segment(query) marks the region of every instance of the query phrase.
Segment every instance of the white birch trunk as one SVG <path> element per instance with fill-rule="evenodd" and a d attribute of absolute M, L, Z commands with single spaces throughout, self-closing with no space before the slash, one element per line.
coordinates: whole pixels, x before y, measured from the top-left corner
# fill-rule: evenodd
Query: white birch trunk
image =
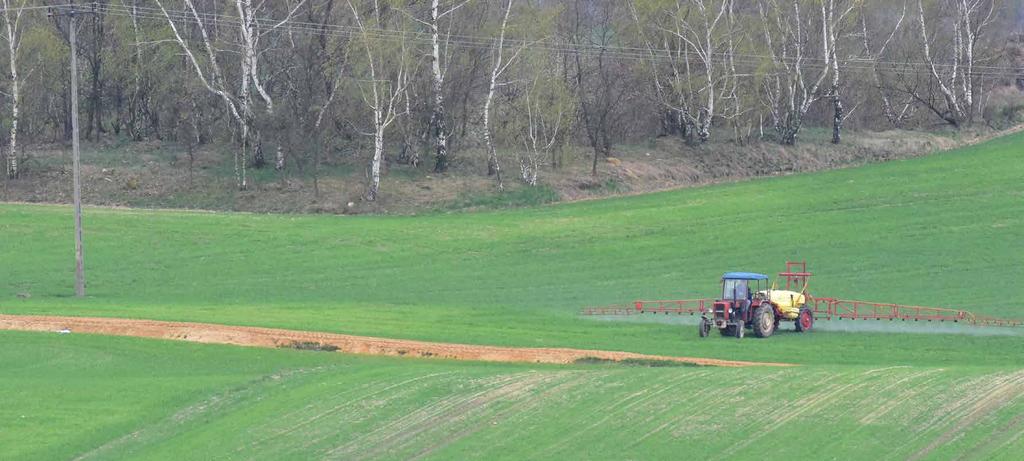
<path fill-rule="evenodd" d="M 256 53 L 255 49 L 251 0 L 236 0 L 236 6 L 239 16 L 239 33 L 241 45 L 241 66 L 239 90 L 239 100 L 246 125 L 242 127 L 243 139 L 243 144 L 247 144 L 254 133 L 258 139 L 258 133 L 255 128 L 255 115 L 252 107 L 253 103 L 251 90 L 255 76 L 253 71 L 256 67 Z M 251 143 L 253 148 L 252 163 L 254 167 L 261 168 L 265 162 L 262 153 L 261 142 Z M 245 159 L 243 155 L 242 162 L 244 166 Z M 272 110 L 272 103 L 267 106 Z"/>
<path fill-rule="evenodd" d="M 369 183 L 365 197 L 367 201 L 375 201 L 379 195 L 382 164 L 384 159 L 384 135 L 387 128 L 399 115 L 396 108 L 402 101 L 407 83 L 405 50 L 403 41 L 401 53 L 393 79 L 385 81 L 380 80 L 387 73 L 384 60 L 378 63 L 371 45 L 371 37 L 352 1 L 348 0 L 349 6 L 353 13 L 362 37 L 364 48 L 367 58 L 370 75 L 371 99 L 363 97 L 373 114 L 374 136 L 374 151 L 370 166 Z M 379 11 L 375 6 L 375 16 L 379 15 Z M 381 24 L 378 16 L 377 25 Z"/>
<path fill-rule="evenodd" d="M 490 124 L 490 111 L 492 104 L 493 95 L 495 90 L 493 76 L 491 84 L 486 98 L 483 111 L 484 137 L 486 147 L 488 154 L 488 174 L 496 176 L 497 185 L 499 191 L 503 191 L 503 184 L 501 176 L 501 168 L 492 139 Z"/>
<path fill-rule="evenodd" d="M 9 0 L 3 0 L 2 5 L 4 9 L 3 13 L 6 26 L 9 56 L 9 65 L 11 81 L 11 126 L 9 136 L 9 143 L 7 151 L 7 177 L 13 179 L 19 175 L 17 136 L 20 117 L 20 82 L 18 74 L 18 53 L 20 45 L 19 27 L 21 16 L 23 10 L 17 8 L 13 20 L 11 14 L 12 6 Z M 21 7 L 25 7 L 26 1 L 22 1 Z"/>
<path fill-rule="evenodd" d="M 192 0 L 183 0 L 186 7 L 190 13 L 200 33 L 210 66 L 210 78 L 207 78 L 207 73 L 196 58 L 188 44 L 180 34 L 176 24 L 162 4 L 161 0 L 155 0 L 167 20 L 176 41 L 184 52 L 201 82 L 209 91 L 222 99 L 231 114 L 242 130 L 241 149 L 235 153 L 234 164 L 237 187 L 243 190 L 247 187 L 246 169 L 244 160 L 248 143 L 248 126 L 245 116 L 245 108 L 240 109 L 240 104 L 226 91 L 226 83 L 217 60 L 217 56 L 210 40 L 206 29 L 196 9 Z"/>
<path fill-rule="evenodd" d="M 306 0 L 301 0 L 292 6 L 284 19 L 261 30 L 257 11 L 263 7 L 266 3 L 260 2 L 254 7 L 251 0 L 236 0 L 235 4 L 239 15 L 239 35 L 242 48 L 243 99 L 245 105 L 249 106 L 251 129 L 254 133 L 257 140 L 254 147 L 253 162 L 255 166 L 260 167 L 265 164 L 262 147 L 260 131 L 251 108 L 253 103 L 249 85 L 253 87 L 264 103 L 267 116 L 272 116 L 274 112 L 274 100 L 261 80 L 259 71 L 260 41 L 261 36 L 275 30 L 289 21 Z M 277 129 L 275 133 L 277 144 L 275 159 L 275 169 L 280 170 L 284 168 L 286 154 L 281 137 L 281 130 Z"/>
<path fill-rule="evenodd" d="M 492 138 L 490 122 L 490 115 L 493 98 L 497 85 L 497 81 L 503 70 L 507 68 L 508 64 L 503 64 L 503 55 L 504 39 L 508 20 L 513 3 L 513 0 L 508 0 L 499 35 L 495 48 L 494 62 L 489 83 L 488 92 L 485 101 L 483 112 L 484 136 L 486 147 L 488 154 L 488 175 L 492 174 L 496 176 L 497 183 L 499 191 L 503 191 L 503 183 L 501 175 L 501 169 Z M 515 59 L 515 55 L 509 62 Z"/>
<path fill-rule="evenodd" d="M 692 3 L 699 17 L 695 19 L 689 19 L 690 12 L 680 13 L 681 5 L 677 2 L 674 18 L 677 27 L 673 32 L 686 46 L 684 53 L 686 64 L 686 75 L 690 74 L 689 55 L 691 51 L 696 57 L 697 61 L 703 68 L 703 88 L 688 88 L 689 97 L 694 100 L 693 106 L 697 107 L 697 114 L 694 118 L 685 107 L 679 111 L 688 116 L 689 122 L 695 129 L 698 141 L 705 142 L 710 139 L 712 123 L 716 114 L 716 104 L 718 97 L 718 87 L 727 80 L 722 75 L 728 73 L 728 65 L 716 66 L 721 57 L 715 56 L 721 43 L 730 39 L 734 31 L 728 30 L 724 38 L 716 32 L 728 12 L 732 12 L 733 0 L 722 0 L 716 9 L 711 1 L 704 0 L 694 0 Z"/>
<path fill-rule="evenodd" d="M 979 36 L 995 18 L 996 2 L 983 0 L 945 0 L 956 13 L 953 19 L 952 54 L 949 64 L 936 64 L 927 27 L 923 2 L 918 0 L 917 9 L 922 51 L 933 83 L 942 95 L 944 105 L 934 104 L 930 96 L 918 94 L 916 89 L 908 91 L 911 96 L 948 123 L 956 127 L 971 123 L 980 104 L 974 81 L 974 50 Z"/>
<path fill-rule="evenodd" d="M 740 118 L 743 111 L 741 100 L 738 94 L 739 82 L 739 78 L 735 63 L 736 46 L 733 34 L 730 33 L 727 42 L 727 58 L 729 73 L 728 77 L 731 81 L 728 98 L 732 99 L 733 111 L 730 117 L 734 128 L 734 133 L 736 144 L 743 144 L 744 141 L 740 126 Z M 730 32 L 735 30 L 736 24 L 734 13 L 734 4 L 730 1 L 727 16 Z M 748 129 L 747 137 L 749 138 L 750 134 Z"/>
<path fill-rule="evenodd" d="M 924 15 L 924 9 L 922 0 L 918 0 L 918 16 L 924 56 L 935 82 L 937 83 L 946 103 L 949 113 L 945 120 L 958 127 L 962 120 L 962 111 L 957 97 L 954 93 L 947 85 L 945 81 L 939 74 L 932 58 L 929 40 Z M 957 72 L 956 68 L 957 63 L 955 58 L 952 73 L 954 79 Z M 959 51 L 959 47 L 956 47 L 955 53 Z"/>
<path fill-rule="evenodd" d="M 432 0 L 430 12 L 431 16 L 429 25 L 431 33 L 431 65 L 433 80 L 434 104 L 432 119 L 434 125 L 436 144 L 435 172 L 445 172 L 449 167 L 448 149 L 448 136 L 445 116 L 443 90 L 444 75 L 441 68 L 440 40 L 439 35 L 439 4 L 440 0 Z"/>
<path fill-rule="evenodd" d="M 861 13 L 862 38 L 865 56 L 871 61 L 871 69 L 874 86 L 881 99 L 883 113 L 890 125 L 897 129 L 902 127 L 904 123 L 913 112 L 913 98 L 903 101 L 903 108 L 897 113 L 891 97 L 882 81 L 881 73 L 878 68 L 878 61 L 883 57 L 889 45 L 901 28 L 907 12 L 907 3 L 905 2 L 901 13 L 888 37 L 876 52 L 871 45 L 866 18 L 866 12 Z"/>
<path fill-rule="evenodd" d="M 828 22 L 833 25 L 828 29 L 827 40 L 827 52 L 830 57 L 832 65 L 832 75 L 831 94 L 833 105 L 833 131 L 832 144 L 838 144 L 841 142 L 841 135 L 842 125 L 845 118 L 843 105 L 840 93 L 840 72 L 837 49 L 837 44 L 836 23 L 834 22 L 835 10 L 834 0 L 829 0 Z"/>
<path fill-rule="evenodd" d="M 531 95 L 536 91 L 539 76 L 526 86 L 524 97 L 526 101 L 526 124 L 523 131 L 524 152 L 519 155 L 520 165 L 520 177 L 523 182 L 531 186 L 536 186 L 538 182 L 540 158 L 546 157 L 557 141 L 561 130 L 561 122 L 565 112 L 565 107 L 559 102 L 557 106 L 557 113 L 547 112 L 552 108 L 543 106 L 552 102 L 550 101 L 539 100 Z M 550 120 L 553 115 L 554 120 Z"/>
<path fill-rule="evenodd" d="M 366 197 L 368 201 L 376 201 L 379 191 L 381 166 L 383 158 L 384 138 L 384 128 L 383 119 L 380 108 L 373 110 L 374 114 L 374 124 L 375 128 L 374 135 L 374 152 L 371 163 L 370 182 Z"/>
<path fill-rule="evenodd" d="M 813 103 L 822 97 L 821 87 L 833 66 L 833 51 L 829 38 L 836 25 L 850 10 L 838 16 L 834 14 L 834 0 L 825 0 L 821 3 L 822 27 L 821 33 L 824 64 L 814 79 L 809 81 L 805 63 L 809 31 L 804 30 L 799 0 L 791 2 L 791 15 L 774 0 L 769 0 L 766 6 L 763 1 L 759 6 L 770 56 L 776 68 L 775 75 L 766 80 L 764 87 L 767 99 L 771 102 L 770 109 L 780 143 L 790 145 L 795 143 L 804 118 Z M 778 42 L 773 39 L 773 30 L 780 36 Z"/>

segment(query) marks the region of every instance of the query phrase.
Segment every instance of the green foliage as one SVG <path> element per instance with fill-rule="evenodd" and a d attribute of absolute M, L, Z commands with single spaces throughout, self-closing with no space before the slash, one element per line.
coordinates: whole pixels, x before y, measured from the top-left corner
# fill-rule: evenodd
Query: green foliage
<path fill-rule="evenodd" d="M 533 207 L 553 203 L 559 201 L 558 193 L 549 186 L 543 185 L 535 187 L 523 187 L 511 189 L 504 192 L 485 195 L 473 195 L 465 196 L 444 205 L 441 210 L 490 209 L 526 207 Z"/>
<path fill-rule="evenodd" d="M 542 140 L 551 138 L 548 132 L 553 132 L 557 126 L 561 133 L 570 132 L 577 113 L 578 102 L 566 81 L 560 77 L 562 71 L 560 61 L 546 54 L 534 53 L 526 53 L 522 58 L 522 69 L 526 71 L 520 74 L 521 91 L 513 106 L 517 114 L 520 137 L 522 137 L 523 126 L 529 123 L 526 119 L 528 111 L 535 120 L 534 123 L 540 126 L 538 130 Z M 559 135 L 564 138 L 565 134 Z"/>
<path fill-rule="evenodd" d="M 1004 88 L 986 105 L 985 109 L 984 118 L 989 125 L 998 129 L 1005 129 L 1014 127 L 1024 123 L 1024 92 L 1017 91 L 1013 89 Z"/>
<path fill-rule="evenodd" d="M 24 27 L 21 39 L 21 45 L 19 50 L 20 78 L 23 84 L 21 90 L 22 114 L 39 114 L 38 118 L 24 117 L 20 130 L 31 136 L 53 135 L 43 131 L 46 126 L 45 119 L 63 120 L 65 116 L 63 95 L 68 81 L 67 65 L 69 54 L 69 47 L 56 33 L 53 27 Z M 9 106 L 4 105 L 4 119 L 9 119 Z"/>

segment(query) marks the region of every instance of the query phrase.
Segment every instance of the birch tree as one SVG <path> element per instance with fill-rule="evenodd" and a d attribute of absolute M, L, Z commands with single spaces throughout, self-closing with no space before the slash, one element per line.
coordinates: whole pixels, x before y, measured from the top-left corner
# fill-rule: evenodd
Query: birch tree
<path fill-rule="evenodd" d="M 384 154 L 385 132 L 400 114 L 408 78 L 407 71 L 407 59 L 404 39 L 399 38 L 397 46 L 390 40 L 371 33 L 370 29 L 377 31 L 382 30 L 382 13 L 376 1 L 373 2 L 370 15 L 365 20 L 351 0 L 347 0 L 359 30 L 359 45 L 365 53 L 368 81 L 360 85 L 361 95 L 372 115 L 372 133 L 374 149 L 370 164 L 369 183 L 365 197 L 369 201 L 374 201 L 378 198 Z"/>
<path fill-rule="evenodd" d="M 630 4 L 631 15 L 645 50 L 645 61 L 650 70 L 659 110 L 668 112 L 660 120 L 666 132 L 678 131 L 689 142 L 705 142 L 710 139 L 714 118 L 735 119 L 741 112 L 736 69 L 734 56 L 740 30 L 735 19 L 735 0 L 666 0 L 646 1 L 634 0 Z M 719 111 L 719 104 L 730 99 L 733 106 L 727 111 Z"/>
<path fill-rule="evenodd" d="M 978 41 L 986 29 L 995 19 L 995 0 L 945 0 L 944 4 L 951 12 L 952 27 L 950 53 L 946 65 L 937 64 L 938 58 L 931 50 L 935 34 L 929 33 L 924 4 L 921 0 L 917 0 L 918 13 L 917 17 L 920 34 L 922 53 L 933 83 L 941 94 L 943 103 L 938 103 L 933 99 L 915 90 L 911 93 L 916 99 L 942 119 L 954 127 L 958 127 L 973 120 L 976 108 L 975 64 Z"/>
<path fill-rule="evenodd" d="M 821 18 L 823 26 L 823 43 L 824 49 L 823 53 L 826 57 L 826 65 L 830 64 L 831 80 L 831 85 L 829 93 L 833 108 L 832 123 L 832 144 L 839 144 L 841 140 L 843 123 L 848 115 L 845 111 L 841 94 L 841 68 L 838 52 L 840 39 L 846 32 L 849 17 L 854 8 L 854 2 L 847 2 L 843 0 L 821 0 Z"/>
<path fill-rule="evenodd" d="M 902 128 L 904 124 L 915 112 L 914 98 L 910 95 L 894 103 L 894 96 L 891 92 L 888 84 L 884 83 L 879 61 L 887 56 L 887 52 L 900 32 L 907 15 L 908 1 L 904 0 L 901 10 L 892 29 L 876 49 L 871 39 L 875 33 L 874 29 L 869 32 L 868 20 L 869 16 L 862 3 L 861 20 L 861 31 L 863 43 L 863 55 L 870 65 L 873 85 L 880 99 L 882 106 L 882 111 L 886 119 L 893 128 Z"/>
<path fill-rule="evenodd" d="M 234 0 L 238 16 L 239 42 L 241 46 L 241 73 L 240 98 L 244 101 L 242 107 L 247 112 L 243 114 L 252 124 L 256 119 L 253 111 L 252 92 L 253 88 L 263 101 L 268 119 L 274 116 L 274 101 L 262 80 L 259 63 L 260 57 L 266 50 L 261 47 L 261 39 L 290 21 L 294 14 L 305 4 L 306 0 L 299 0 L 293 6 L 289 0 L 287 13 L 283 19 L 270 23 L 262 29 L 260 25 L 268 22 L 258 16 L 258 12 L 264 11 L 265 1 L 261 1 L 254 6 L 251 0 Z M 255 146 L 252 164 L 259 169 L 265 164 L 260 130 L 255 130 Z M 277 142 L 275 169 L 282 170 L 285 164 L 285 155 L 280 142 Z"/>
<path fill-rule="evenodd" d="M 258 63 L 256 48 L 259 37 L 255 30 L 255 23 L 254 12 L 250 0 L 235 0 L 235 5 L 238 12 L 238 27 L 241 49 L 241 82 L 239 86 L 239 98 L 241 102 L 242 115 L 246 125 L 243 129 L 243 137 L 247 138 L 252 131 L 254 139 L 254 147 L 252 157 L 252 163 L 254 167 L 261 168 L 265 163 L 260 132 L 255 127 L 255 114 L 253 109 L 252 86 L 255 86 L 258 92 L 264 99 L 268 115 L 273 113 L 273 101 L 259 82 L 257 69 Z"/>
<path fill-rule="evenodd" d="M 491 113 L 495 90 L 508 83 L 499 81 L 502 75 L 515 60 L 523 47 L 518 47 L 511 56 L 506 58 L 504 54 L 505 38 L 508 22 L 514 0 L 508 0 L 504 10 L 498 38 L 494 44 L 492 52 L 492 69 L 490 76 L 488 89 L 483 108 L 483 134 L 488 155 L 488 175 L 495 175 L 499 191 L 503 189 L 500 163 L 495 149 L 491 124 Z"/>
<path fill-rule="evenodd" d="M 21 33 L 20 28 L 21 20 L 27 0 L 22 0 L 20 4 L 13 3 L 9 0 L 2 0 L 3 16 L 5 24 L 5 36 L 8 46 L 8 56 L 10 77 L 11 121 L 8 146 L 6 154 L 6 170 L 8 178 L 16 178 L 19 173 L 18 157 L 19 157 L 17 140 L 20 117 L 20 82 L 18 70 L 19 65 L 18 58 L 21 41 Z"/>
<path fill-rule="evenodd" d="M 677 24 L 671 31 L 687 46 L 689 52 L 685 54 L 687 70 L 691 69 L 689 59 L 691 51 L 704 79 L 696 88 L 691 87 L 691 96 L 695 102 L 696 116 L 688 111 L 680 112 L 691 118 L 690 122 L 696 129 L 696 137 L 701 142 L 706 142 L 710 137 L 712 121 L 715 115 L 716 103 L 719 96 L 718 90 L 726 81 L 726 73 L 729 69 L 727 63 L 722 57 L 725 56 L 726 44 L 733 34 L 732 30 L 721 31 L 732 25 L 728 19 L 734 7 L 733 0 L 719 0 L 717 6 L 715 0 L 691 0 L 685 3 L 677 1 L 675 10 L 669 14 Z"/>
<path fill-rule="evenodd" d="M 250 103 L 251 99 L 243 97 L 235 97 L 229 89 L 216 52 L 206 27 L 192 0 L 183 0 L 184 5 L 194 21 L 193 28 L 199 32 L 202 49 L 206 53 L 205 65 L 198 60 L 189 43 L 181 33 L 175 21 L 160 0 L 155 0 L 167 21 L 176 42 L 182 50 L 199 80 L 208 91 L 222 100 L 241 131 L 240 149 L 234 154 L 234 168 L 237 187 L 241 190 L 247 189 L 246 164 L 246 154 L 248 150 L 250 137 L 249 132 L 252 123 Z"/>
<path fill-rule="evenodd" d="M 739 144 L 743 144 L 743 137 L 740 126 L 741 117 L 748 111 L 743 102 L 740 82 L 742 78 L 751 76 L 751 74 L 740 74 L 737 70 L 736 61 L 737 51 L 745 42 L 745 37 L 738 21 L 735 9 L 731 6 L 726 14 L 730 32 L 727 38 L 725 62 L 726 68 L 726 91 L 722 99 L 731 102 L 731 112 L 722 116 L 733 124 L 735 141 Z"/>
<path fill-rule="evenodd" d="M 274 101 L 262 80 L 259 64 L 260 57 L 265 51 L 261 46 L 261 38 L 286 24 L 306 1 L 300 0 L 293 5 L 289 3 L 287 13 L 282 20 L 270 22 L 257 16 L 257 12 L 266 6 L 265 1 L 254 5 L 251 0 L 235 0 L 239 52 L 241 56 L 239 69 L 240 79 L 236 95 L 227 84 L 213 39 L 208 31 L 208 23 L 216 23 L 220 20 L 199 13 L 193 0 L 182 0 L 187 14 L 191 16 L 187 21 L 192 28 L 198 31 L 202 48 L 206 56 L 205 62 L 200 62 L 196 57 L 189 42 L 181 33 L 171 15 L 160 0 L 155 0 L 173 32 L 175 41 L 185 53 L 197 76 L 207 90 L 222 99 L 241 131 L 241 150 L 235 157 L 236 180 L 240 189 L 247 189 L 246 166 L 246 153 L 252 148 L 252 164 L 260 168 L 265 162 L 262 151 L 262 137 L 256 123 L 253 89 L 261 99 L 268 115 L 273 115 Z M 283 152 L 279 151 L 277 164 L 283 168 Z M 266 27 L 259 27 L 266 22 Z"/>
<path fill-rule="evenodd" d="M 564 138 L 571 122 L 571 115 L 575 110 L 570 93 L 562 81 L 557 78 L 557 66 L 550 62 L 540 62 L 531 69 L 532 78 L 528 76 L 521 90 L 519 113 L 520 137 L 524 148 L 519 155 L 520 179 L 529 186 L 537 186 L 541 159 L 547 156 Z"/>
<path fill-rule="evenodd" d="M 820 10 L 819 30 L 815 30 L 815 14 L 802 11 L 800 0 L 793 0 L 787 7 L 776 0 L 761 0 L 758 5 L 771 68 L 763 83 L 764 96 L 781 144 L 794 144 L 805 117 L 812 104 L 826 94 L 823 87 L 826 78 L 835 68 L 836 27 L 852 11 L 852 7 L 842 10 L 837 7 L 836 0 L 817 0 Z M 822 38 L 818 41 L 822 54 L 816 55 L 810 46 L 812 37 L 817 34 Z M 836 87 L 826 93 L 831 97 L 838 89 L 838 80 L 834 80 Z M 840 101 L 837 110 L 843 110 Z M 838 97 L 833 97 L 833 102 L 838 101 Z"/>
<path fill-rule="evenodd" d="M 451 15 L 470 1 L 463 0 L 450 3 L 439 0 L 430 0 L 429 17 L 426 21 L 414 18 L 417 21 L 425 25 L 430 32 L 431 38 L 430 42 L 431 48 L 430 55 L 432 78 L 433 105 L 431 119 L 436 150 L 434 171 L 439 173 L 447 171 L 450 162 L 449 153 L 449 140 L 450 132 L 447 124 L 445 108 L 444 90 L 445 78 L 450 60 L 450 51 L 449 44 L 450 34 L 446 34 L 444 46 L 442 48 L 440 28 L 442 19 Z M 449 17 L 449 26 L 454 20 Z"/>
<path fill-rule="evenodd" d="M 690 105 L 686 84 L 690 77 L 688 49 L 679 37 L 682 33 L 679 23 L 659 9 L 643 10 L 638 9 L 638 1 L 630 2 L 630 9 L 639 37 L 645 48 L 645 59 L 654 89 L 655 104 L 662 130 L 666 134 L 677 133 L 685 139 L 691 141 L 696 130 L 693 122 L 696 118 Z M 667 19 L 671 30 L 658 23 Z"/>

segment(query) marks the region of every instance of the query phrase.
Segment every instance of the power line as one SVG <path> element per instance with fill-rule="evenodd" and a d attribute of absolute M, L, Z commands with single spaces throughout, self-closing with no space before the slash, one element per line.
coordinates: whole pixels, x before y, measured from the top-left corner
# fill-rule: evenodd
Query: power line
<path fill-rule="evenodd" d="M 680 57 L 671 55 L 672 50 L 661 49 L 652 51 L 630 51 L 625 47 L 607 47 L 587 46 L 581 49 L 544 45 L 539 41 L 528 45 L 537 50 L 569 54 L 578 53 L 588 56 L 600 56 L 615 60 L 620 60 L 672 62 Z M 350 38 L 365 33 L 360 31 L 335 30 L 329 31 L 319 25 L 307 26 L 283 24 L 274 21 L 275 28 L 285 33 L 319 34 L 341 38 Z M 732 63 L 747 68 L 760 68 L 766 62 L 775 62 L 783 64 L 795 64 L 795 58 L 773 58 L 767 55 L 741 54 L 732 57 Z M 366 36 L 386 40 L 403 40 L 427 44 L 431 43 L 431 39 L 424 34 L 401 31 L 378 30 L 365 32 Z M 1021 73 L 1013 68 L 978 65 L 975 69 L 999 69 L 972 72 L 973 76 L 988 77 L 1018 78 Z M 895 73 L 897 70 L 871 65 L 869 61 L 859 59 L 845 63 L 844 68 L 850 70 L 878 71 L 884 73 Z M 239 28 L 243 27 L 235 16 L 204 14 L 209 18 L 206 24 L 212 23 L 220 27 Z M 493 48 L 492 43 L 480 43 L 461 40 L 446 40 L 447 45 L 459 48 L 483 50 Z M 909 61 L 904 63 L 880 61 L 879 64 L 889 64 L 910 69 L 919 74 L 931 72 L 926 63 Z M 144 19 L 167 20 L 163 14 L 137 13 L 133 15 L 129 12 L 109 9 L 105 13 L 116 16 L 133 16 Z M 200 24 L 190 12 L 168 12 L 168 17 L 192 24 Z M 730 58 L 726 52 L 711 56 L 712 64 L 728 64 Z M 801 63 L 806 69 L 823 70 L 827 65 L 823 62 Z M 936 64 L 937 69 L 953 64 Z M 804 60 L 815 61 L 805 56 Z M 219 18 L 231 18 L 233 21 Z"/>
<path fill-rule="evenodd" d="M 579 54 L 590 57 L 600 56 L 607 59 L 671 63 L 680 61 L 679 51 L 665 48 L 644 48 L 615 45 L 603 45 L 585 44 L 571 47 L 551 43 L 550 39 L 531 40 L 523 39 L 506 39 L 506 48 L 528 47 L 534 50 L 565 54 Z M 354 26 L 299 21 L 292 18 L 281 20 L 254 17 L 252 25 L 256 28 L 268 28 L 285 33 L 312 34 L 340 38 L 351 38 L 364 35 L 379 40 L 401 40 L 423 44 L 431 44 L 433 39 L 423 32 L 369 28 L 362 30 Z M 190 24 L 236 28 L 243 28 L 242 17 L 215 13 L 172 10 L 163 11 L 157 8 L 136 6 L 132 7 L 92 2 L 89 6 L 106 15 L 163 21 L 169 19 Z M 749 53 L 733 53 L 731 57 L 725 52 L 711 54 L 708 60 L 713 64 L 735 65 L 748 69 L 759 69 L 766 63 L 796 65 L 796 58 Z M 851 58 L 842 66 L 849 70 L 878 71 L 884 73 L 896 73 L 895 67 L 907 69 L 914 73 L 931 73 L 931 64 L 919 61 L 892 61 Z M 489 50 L 494 46 L 493 37 L 440 33 L 440 37 L 446 45 L 462 49 Z M 971 75 L 982 77 L 1018 78 L 1024 71 L 1018 67 L 975 64 Z M 821 70 L 828 66 L 823 57 L 801 57 L 801 65 L 810 70 Z M 37 10 L 71 6 L 63 5 L 12 7 L 0 11 Z M 958 65 L 951 63 L 934 63 L 935 68 L 944 70 Z"/>
<path fill-rule="evenodd" d="M 265 18 L 255 18 L 252 25 L 256 27 L 273 27 L 284 32 L 320 34 L 333 37 L 348 38 L 362 34 L 379 39 L 404 40 L 428 44 L 431 40 L 425 33 L 402 30 L 368 29 L 364 32 L 353 26 L 304 22 L 292 19 L 280 20 Z M 562 53 L 577 53 L 623 59 L 668 61 L 678 59 L 674 50 L 659 48 L 652 49 L 633 47 L 584 45 L 579 48 L 546 44 L 547 40 L 507 40 L 507 49 L 526 45 L 538 50 Z M 240 17 L 229 15 L 183 11 L 167 11 L 165 17 L 163 11 L 154 8 L 136 7 L 133 13 L 130 8 L 114 5 L 101 5 L 103 11 L 116 16 L 132 15 L 137 18 L 166 20 L 168 18 L 194 24 L 215 24 L 219 26 L 238 28 L 243 27 Z M 852 58 L 844 67 L 851 69 L 871 70 L 878 66 L 897 66 L 930 71 L 930 63 L 918 61 L 874 61 L 862 58 Z M 471 49 L 489 49 L 493 47 L 493 39 L 489 37 L 453 34 L 439 34 L 447 45 Z M 733 53 L 733 61 L 745 65 L 760 65 L 769 60 L 795 64 L 796 57 L 774 57 L 769 55 L 746 53 Z M 973 74 L 981 76 L 1019 76 L 1021 69 L 1016 67 L 975 64 Z M 804 65 L 820 68 L 827 65 L 824 57 L 803 57 Z M 728 53 L 717 53 L 710 60 L 724 63 L 728 58 Z M 937 69 L 951 68 L 958 65 L 951 63 L 934 63 Z"/>
<path fill-rule="evenodd" d="M 291 19 L 284 22 L 291 25 L 308 28 L 318 31 L 325 30 L 342 31 L 349 35 L 353 32 L 362 33 L 358 27 L 350 26 L 304 22 Z M 490 47 L 493 41 L 491 37 L 468 35 L 439 33 L 446 42 L 456 38 L 459 43 L 472 42 Z M 240 26 L 241 17 L 214 13 L 196 13 L 202 19 L 206 18 L 224 25 Z M 376 28 L 371 30 L 378 36 L 390 36 L 407 38 L 412 34 L 414 39 L 427 39 L 426 34 L 401 30 L 394 31 Z M 590 48 L 611 51 L 617 51 L 629 52 L 636 56 L 646 56 L 649 52 L 648 48 L 618 46 L 591 46 Z M 506 39 L 510 47 L 543 42 L 539 40 L 517 39 Z M 275 25 L 283 21 L 267 18 L 254 18 L 254 26 Z M 195 22 L 191 12 L 183 11 L 167 11 L 171 15 L 185 16 L 187 21 Z M 999 66 L 974 65 L 975 68 L 983 68 L 997 70 L 1019 70 L 1015 67 Z M 735 53 L 735 56 L 764 59 L 771 59 L 770 55 L 756 54 Z M 136 10 L 150 10 L 158 16 L 163 18 L 161 10 L 155 8 L 137 7 Z M 895 61 L 875 61 L 879 64 L 904 65 L 908 63 Z M 662 49 L 655 49 L 656 54 L 670 54 L 672 50 Z M 563 47 L 551 50 L 572 52 L 576 49 Z M 825 58 L 815 57 L 804 57 L 805 60 L 825 61 Z M 951 67 L 955 64 L 937 63 L 935 67 Z M 928 65 L 928 63 L 917 61 L 909 64 L 920 65 Z M 126 12 L 130 12 L 128 8 L 114 6 Z"/>
<path fill-rule="evenodd" d="M 0 13 L 5 12 L 12 11 L 23 12 L 21 11 L 43 10 L 47 10 L 65 8 L 75 6 L 74 4 L 67 3 L 69 4 L 48 5 L 36 6 L 28 6 L 14 7 L 0 8 Z"/>

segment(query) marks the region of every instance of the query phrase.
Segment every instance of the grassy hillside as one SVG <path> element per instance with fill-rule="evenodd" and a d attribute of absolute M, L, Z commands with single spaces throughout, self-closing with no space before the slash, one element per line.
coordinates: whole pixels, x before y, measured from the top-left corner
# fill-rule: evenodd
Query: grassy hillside
<path fill-rule="evenodd" d="M 721 271 L 739 269 L 774 273 L 786 259 L 806 259 L 817 274 L 811 285 L 816 294 L 871 300 L 957 307 L 995 315 L 1023 317 L 1024 242 L 1022 134 L 973 147 L 917 159 L 816 174 L 775 178 L 610 200 L 501 212 L 403 217 L 286 216 L 88 209 L 85 216 L 89 298 L 72 299 L 71 219 L 67 207 L 0 204 L 0 307 L 7 313 L 54 313 L 191 320 L 289 327 L 374 335 L 482 343 L 613 348 L 665 354 L 697 354 L 756 359 L 825 344 L 831 349 L 852 348 L 860 353 L 823 359 L 863 364 L 873 354 L 894 354 L 885 335 L 822 334 L 811 342 L 797 334 L 725 347 L 721 341 L 696 341 L 690 327 L 653 323 L 612 323 L 577 318 L 580 306 L 627 302 L 634 299 L 714 296 Z M 997 352 L 978 360 L 1023 362 L 1015 338 L 988 338 Z M 949 341 L 927 335 L 899 339 L 967 358 Z"/>
<path fill-rule="evenodd" d="M 1014 459 L 1024 447 L 1024 375 L 1021 371 L 976 367 L 805 367 L 788 369 L 650 368 L 619 366 L 531 366 L 355 357 L 289 350 L 265 350 L 71 334 L 66 336 L 2 332 L 0 393 L 8 397 L 0 408 L 0 458 L 9 459 L 248 459 L 571 459 L 677 458 L 682 452 L 692 459 L 918 459 L 944 459 L 966 454 L 974 459 Z"/>
<path fill-rule="evenodd" d="M 615 349 L 652 353 L 795 362 L 803 366 L 783 369 L 651 368 L 617 365 L 540 366 L 361 357 L 293 350 L 265 350 L 83 335 L 0 332 L 0 422 L 0 459 L 369 459 L 675 458 L 746 459 L 1015 459 L 1024 446 L 1024 351 L 1019 334 L 908 334 L 938 331 L 925 325 L 908 326 L 903 333 L 817 331 L 809 335 L 784 331 L 768 340 L 698 339 L 694 326 L 666 320 L 610 321 L 577 317 L 578 307 L 650 298 L 713 296 L 723 270 L 777 271 L 786 259 L 807 259 L 817 274 L 811 289 L 821 295 L 960 307 L 994 315 L 1024 318 L 1024 242 L 1022 134 L 975 147 L 909 161 L 617 199 L 502 212 L 401 217 L 278 216 L 99 209 L 85 210 L 89 298 L 72 298 L 71 217 L 67 207 L 0 204 L 0 311 L 207 321 L 473 343 Z"/>

